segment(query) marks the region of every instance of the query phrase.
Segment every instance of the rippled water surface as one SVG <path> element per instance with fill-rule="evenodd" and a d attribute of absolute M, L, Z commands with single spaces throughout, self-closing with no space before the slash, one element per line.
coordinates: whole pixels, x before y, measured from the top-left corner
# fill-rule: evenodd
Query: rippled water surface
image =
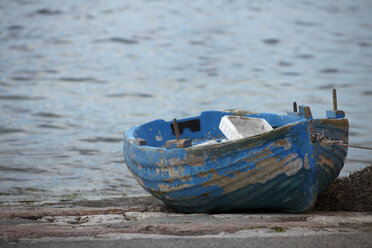
<path fill-rule="evenodd" d="M 372 146 L 372 2 L 368 0 L 342 1 L 258 1 L 231 0 L 206 1 L 145 0 L 131 1 L 93 1 L 71 0 L 65 1 L 15 0 L 0 2 L 0 202 L 4 204 L 20 202 L 83 199 L 97 199 L 145 194 L 128 172 L 122 157 L 122 139 L 124 129 L 141 123 L 160 118 L 167 120 L 198 115 L 202 110 L 237 109 L 281 113 L 290 112 L 293 101 L 310 106 L 315 117 L 323 117 L 327 109 L 331 109 L 331 88 L 337 88 L 339 107 L 345 111 L 350 122 L 350 143 Z M 372 163 L 372 151 L 350 149 L 342 176 Z"/>

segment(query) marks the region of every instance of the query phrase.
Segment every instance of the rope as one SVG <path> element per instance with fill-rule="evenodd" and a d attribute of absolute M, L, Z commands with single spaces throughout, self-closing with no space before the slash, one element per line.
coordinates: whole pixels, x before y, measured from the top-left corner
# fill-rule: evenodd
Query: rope
<path fill-rule="evenodd" d="M 353 145 L 342 142 L 344 141 L 338 140 L 330 140 L 325 137 L 325 136 L 318 133 L 312 133 L 311 136 L 314 142 L 315 141 L 321 143 L 333 145 L 334 144 L 342 146 L 355 148 L 360 149 L 372 150 L 372 148 L 370 147 L 361 146 L 357 145 Z"/>

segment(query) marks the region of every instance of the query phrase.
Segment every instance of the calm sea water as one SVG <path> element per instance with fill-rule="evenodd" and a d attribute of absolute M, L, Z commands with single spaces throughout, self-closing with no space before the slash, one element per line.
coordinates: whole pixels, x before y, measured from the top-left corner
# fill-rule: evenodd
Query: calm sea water
<path fill-rule="evenodd" d="M 372 146 L 372 2 L 368 0 L 345 1 L 299 1 L 295 0 L 249 1 L 242 0 L 194 1 L 159 0 L 118 1 L 46 0 L 0 1 L 0 204 L 7 204 L 21 202 L 111 198 L 146 194 L 128 172 L 122 156 L 122 140 L 124 129 L 159 117 L 168 120 L 197 115 L 204 110 L 243 109 L 264 112 L 286 113 L 291 110 L 293 101 L 310 106 L 314 116 L 321 117 L 332 107 L 331 88 L 338 88 L 339 109 L 345 110 L 350 122 L 350 143 Z M 346 163 L 341 175 L 346 175 L 371 163 L 372 151 L 350 149 Z"/>

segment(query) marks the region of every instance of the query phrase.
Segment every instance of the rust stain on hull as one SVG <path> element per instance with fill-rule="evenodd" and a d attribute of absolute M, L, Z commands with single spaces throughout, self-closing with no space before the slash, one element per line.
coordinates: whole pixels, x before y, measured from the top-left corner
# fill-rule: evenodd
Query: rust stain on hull
<path fill-rule="evenodd" d="M 217 161 L 217 157 L 216 156 L 212 156 L 211 158 L 210 156 L 210 160 L 213 162 L 216 162 Z"/>
<path fill-rule="evenodd" d="M 349 123 L 347 119 L 319 119 L 319 124 L 321 124 L 323 126 L 330 126 L 341 129 L 347 131 L 349 128 Z"/>
<path fill-rule="evenodd" d="M 207 178 L 210 174 L 213 175 L 218 173 L 219 172 L 215 169 L 209 169 L 208 171 L 202 172 L 197 173 L 198 177 L 201 178 Z"/>
<path fill-rule="evenodd" d="M 188 154 L 188 155 L 185 159 L 185 161 L 189 166 L 196 167 L 204 166 L 205 165 L 205 161 L 207 157 L 207 155 L 202 155 L 200 156 L 192 154 Z"/>
<path fill-rule="evenodd" d="M 304 159 L 304 166 L 306 169 L 310 169 L 308 155 L 308 153 L 306 153 Z"/>
<path fill-rule="evenodd" d="M 132 175 L 143 188 L 146 188 L 144 183 L 142 179 L 133 172 L 131 168 L 128 167 L 129 172 L 132 174 Z"/>
<path fill-rule="evenodd" d="M 284 150 L 289 150 L 291 148 L 292 144 L 289 139 L 290 138 L 284 138 L 286 139 L 282 139 L 274 142 L 273 146 L 280 148 L 278 147 L 283 147 L 286 149 Z"/>
<path fill-rule="evenodd" d="M 202 183 L 202 187 L 216 186 L 214 185 L 224 188 L 224 194 L 234 191 L 249 184 L 264 183 L 283 173 L 289 176 L 295 175 L 303 166 L 303 162 L 296 153 L 292 153 L 285 156 L 279 155 L 273 157 L 273 150 L 283 148 L 282 152 L 289 150 L 292 146 L 291 142 L 290 142 L 288 138 L 273 142 L 273 143 L 259 152 L 248 153 L 246 158 L 239 160 L 249 163 L 255 163 L 255 168 L 244 172 L 238 171 L 233 171 L 225 175 L 218 175 L 218 170 L 214 169 L 210 169 L 207 171 L 198 172 L 197 174 L 199 178 L 209 178 L 211 179 Z M 156 170 L 157 173 L 164 172 L 168 172 L 169 178 L 165 181 L 172 182 L 176 179 L 179 179 L 184 182 L 192 179 L 192 176 L 183 176 L 183 168 L 180 170 L 181 166 L 176 166 L 187 162 L 199 166 L 204 165 L 206 156 L 198 156 L 191 154 L 189 154 L 187 159 L 183 160 L 178 159 L 168 160 L 161 160 L 156 164 L 162 168 Z M 170 186 L 162 183 L 159 187 L 160 194 L 188 188 L 192 186 L 188 184 L 183 184 L 176 186 Z"/>
<path fill-rule="evenodd" d="M 166 193 L 180 190 L 192 187 L 194 185 L 188 184 L 182 184 L 175 186 L 170 186 L 166 184 L 159 184 L 159 191 L 163 193 Z"/>
<path fill-rule="evenodd" d="M 322 166 L 327 165 L 331 167 L 333 167 L 335 164 L 333 159 L 327 157 L 327 155 L 320 155 L 318 156 L 319 160 L 317 161 L 317 165 Z"/>
<path fill-rule="evenodd" d="M 271 145 L 265 148 L 258 152 L 252 152 L 248 153 L 246 158 L 245 159 L 246 162 L 249 163 L 261 160 L 262 159 L 268 157 L 273 153 L 272 149 L 274 148 L 278 148 L 283 147 L 284 149 L 284 151 L 286 151 L 290 149 L 292 144 L 291 143 L 288 139 L 284 139 L 275 142 Z"/>
<path fill-rule="evenodd" d="M 258 161 L 255 168 L 244 172 L 239 171 L 235 171 L 230 174 L 232 176 L 226 175 L 218 175 L 217 172 L 212 174 L 212 178 L 209 180 L 201 184 L 205 187 L 218 185 L 219 187 L 224 188 L 223 194 L 229 193 L 251 184 L 262 183 L 262 184 L 280 175 L 281 174 L 285 174 L 289 176 L 293 175 L 301 169 L 303 164 L 302 160 L 298 156 L 297 154 L 293 153 L 281 159 L 281 155 L 268 158 Z"/>
<path fill-rule="evenodd" d="M 167 168 L 177 166 L 184 163 L 184 161 L 178 158 L 171 158 L 169 159 L 161 159 L 156 163 L 158 167 L 164 168 L 162 167 L 169 167 Z"/>
<path fill-rule="evenodd" d="M 177 178 L 183 176 L 183 170 L 184 170 L 183 166 L 179 166 L 177 167 L 172 167 L 167 170 L 169 178 Z"/>

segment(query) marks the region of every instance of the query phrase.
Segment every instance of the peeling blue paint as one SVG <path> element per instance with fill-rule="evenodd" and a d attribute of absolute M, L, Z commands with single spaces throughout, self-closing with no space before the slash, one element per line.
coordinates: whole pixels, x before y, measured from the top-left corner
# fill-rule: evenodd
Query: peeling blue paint
<path fill-rule="evenodd" d="M 186 212 L 201 212 L 214 211 L 219 212 L 240 209 L 260 209 L 265 208 L 296 212 L 307 210 L 314 205 L 317 195 L 329 185 L 337 176 L 342 168 L 348 149 L 336 145 L 328 146 L 313 142 L 311 132 L 321 132 L 331 139 L 339 139 L 347 142 L 348 128 L 347 119 L 313 119 L 309 108 L 305 106 L 299 106 L 299 115 L 279 115 L 268 113 L 249 113 L 244 116 L 266 119 L 275 129 L 267 133 L 239 140 L 224 142 L 218 142 L 224 137 L 218 127 L 221 118 L 225 115 L 231 115 L 235 112 L 225 112 L 213 111 L 203 112 L 200 116 L 179 120 L 180 123 L 187 121 L 200 119 L 200 130 L 192 132 L 188 129 L 180 135 L 182 139 L 187 138 L 192 139 L 194 144 L 213 139 L 218 140 L 216 144 L 184 148 L 168 149 L 164 147 L 166 141 L 175 137 L 170 126 L 172 122 L 157 120 L 126 130 L 124 141 L 124 156 L 130 171 L 144 189 L 174 208 Z M 147 145 L 139 146 L 133 143 L 134 138 L 141 138 L 147 140 Z M 155 137 L 162 133 L 162 140 Z"/>

